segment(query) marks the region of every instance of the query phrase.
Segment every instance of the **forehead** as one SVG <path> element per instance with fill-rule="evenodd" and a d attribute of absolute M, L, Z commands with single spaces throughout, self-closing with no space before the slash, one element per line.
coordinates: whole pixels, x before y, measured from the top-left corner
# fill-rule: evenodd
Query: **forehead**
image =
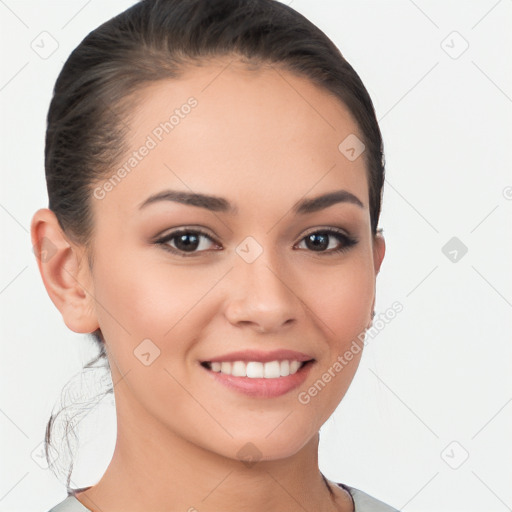
<path fill-rule="evenodd" d="M 365 163 L 363 157 L 350 161 L 339 149 L 339 144 L 349 136 L 363 138 L 347 107 L 331 94 L 308 80 L 277 67 L 266 66 L 250 70 L 242 63 L 226 59 L 196 67 L 191 67 L 178 79 L 164 80 L 143 86 L 134 97 L 127 121 L 129 130 L 126 140 L 128 152 L 112 173 L 124 167 L 123 177 L 108 195 L 108 201 L 122 202 L 126 213 L 135 210 L 144 198 L 165 188 L 199 192 L 231 198 L 232 202 L 242 201 L 261 205 L 286 198 L 292 202 L 305 195 L 317 195 L 328 190 L 345 188 L 357 195 L 366 206 L 368 201 Z"/>

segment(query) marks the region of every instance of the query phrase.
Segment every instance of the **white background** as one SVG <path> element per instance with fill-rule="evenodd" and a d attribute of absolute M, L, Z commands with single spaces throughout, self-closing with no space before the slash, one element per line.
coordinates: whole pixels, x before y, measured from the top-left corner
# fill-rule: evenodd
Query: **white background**
<path fill-rule="evenodd" d="M 387 252 L 378 280 L 377 315 L 398 300 L 405 308 L 367 345 L 360 367 L 347 396 L 321 431 L 320 467 L 329 479 L 352 485 L 406 512 L 447 511 L 512 511 L 512 350 L 511 346 L 512 176 L 512 1 L 378 0 L 292 0 L 291 5 L 325 31 L 359 73 L 374 102 L 384 138 L 387 170 L 381 226 L 387 241 Z M 90 30 L 131 5 L 131 1 L 68 0 L 44 2 L 7 0 L 0 1 L 2 66 L 0 71 L 1 155 L 0 223 L 2 231 L 0 274 L 1 333 L 0 442 L 0 511 L 44 512 L 66 496 L 63 484 L 36 462 L 46 423 L 64 385 L 95 352 L 89 338 L 69 331 L 45 291 L 31 247 L 29 231 L 31 217 L 38 208 L 47 206 L 43 160 L 45 120 L 54 82 L 67 56 Z M 115 441 L 115 416 L 108 399 L 83 422 L 80 455 L 71 485 L 90 486 L 100 478 L 110 459 Z M 45 30 L 59 43 L 56 51 L 44 60 L 30 46 Z M 469 251 L 454 263 L 441 250 L 452 237 L 457 237 Z"/>

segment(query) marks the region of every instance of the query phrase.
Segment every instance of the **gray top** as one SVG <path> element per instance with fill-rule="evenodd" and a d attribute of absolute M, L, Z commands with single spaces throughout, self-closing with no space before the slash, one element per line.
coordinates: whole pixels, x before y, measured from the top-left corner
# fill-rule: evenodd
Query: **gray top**
<path fill-rule="evenodd" d="M 355 488 L 343 484 L 337 483 L 337 485 L 348 491 L 352 496 L 355 506 L 355 512 L 399 512 L 398 510 Z M 92 512 L 87 508 L 71 494 L 65 499 L 47 512 Z"/>

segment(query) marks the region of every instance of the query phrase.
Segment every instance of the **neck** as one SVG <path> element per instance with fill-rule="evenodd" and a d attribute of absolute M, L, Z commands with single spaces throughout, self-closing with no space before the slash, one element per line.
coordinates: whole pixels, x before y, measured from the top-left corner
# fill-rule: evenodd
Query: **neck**
<path fill-rule="evenodd" d="M 116 445 L 112 459 L 104 475 L 98 483 L 76 494 L 77 499 L 93 512 L 141 512 L 145 511 L 164 512 L 179 510 L 190 512 L 204 512 L 222 510 L 236 510 L 240 512 L 283 511 L 295 511 L 314 510 L 319 512 L 352 511 L 352 503 L 346 492 L 332 484 L 328 485 L 318 468 L 318 451 L 319 437 L 318 432 L 300 449 L 290 457 L 271 460 L 258 460 L 257 456 L 251 461 L 228 458 L 191 442 L 172 431 L 132 401 L 124 400 L 116 395 L 117 429 Z"/>

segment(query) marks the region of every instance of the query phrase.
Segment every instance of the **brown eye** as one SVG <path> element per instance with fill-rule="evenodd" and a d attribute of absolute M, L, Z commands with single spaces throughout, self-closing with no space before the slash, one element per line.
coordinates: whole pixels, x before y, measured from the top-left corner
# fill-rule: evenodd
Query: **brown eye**
<path fill-rule="evenodd" d="M 200 230 L 183 229 L 181 230 L 173 231 L 156 241 L 156 243 L 162 245 L 164 249 L 184 257 L 193 256 L 196 254 L 208 249 L 211 244 L 216 245 L 215 241 L 208 235 Z"/>
<path fill-rule="evenodd" d="M 307 249 L 316 252 L 326 253 L 330 254 L 345 251 L 356 244 L 357 240 L 339 231 L 331 229 L 325 229 L 309 233 L 307 236 L 303 238 L 301 242 L 304 241 Z M 331 246 L 333 239 L 338 241 L 337 245 L 334 241 L 334 247 Z"/>

